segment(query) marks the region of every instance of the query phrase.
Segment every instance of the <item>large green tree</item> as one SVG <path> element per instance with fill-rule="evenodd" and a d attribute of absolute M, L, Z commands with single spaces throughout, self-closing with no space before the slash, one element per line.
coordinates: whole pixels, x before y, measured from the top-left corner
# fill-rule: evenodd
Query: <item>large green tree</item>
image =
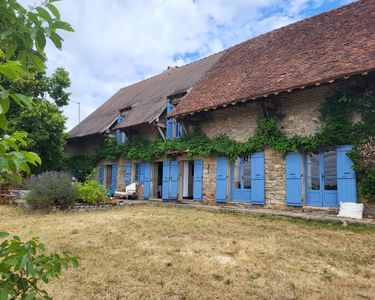
<path fill-rule="evenodd" d="M 7 135 L 9 124 L 7 114 L 14 103 L 32 110 L 33 103 L 29 93 L 25 93 L 25 89 L 19 89 L 19 85 L 25 78 L 29 78 L 29 84 L 34 84 L 35 89 L 30 90 L 44 89 L 43 85 L 34 81 L 35 76 L 43 77 L 46 59 L 44 50 L 48 37 L 58 49 L 62 48 L 62 38 L 57 34 L 58 29 L 74 31 L 68 23 L 61 21 L 59 11 L 54 5 L 55 0 L 44 1 L 41 5 L 26 9 L 15 0 L 0 0 L 0 174 L 3 178 L 8 175 L 15 176 L 21 171 L 30 172 L 30 164 L 37 165 L 41 159 L 33 152 L 22 150 L 27 147 L 27 134 L 16 127 Z M 67 100 L 63 97 L 57 100 L 62 103 Z M 51 94 L 59 90 L 51 88 Z"/>
<path fill-rule="evenodd" d="M 28 133 L 27 138 L 28 144 L 27 149 L 36 153 L 41 157 L 43 164 L 39 166 L 33 166 L 31 170 L 33 174 L 41 171 L 52 170 L 60 170 L 63 168 L 64 154 L 64 149 L 66 138 L 64 130 L 65 130 L 65 118 L 57 106 L 46 99 L 34 100 L 34 104 L 32 107 L 20 110 L 16 116 L 11 118 L 9 124 L 10 131 L 21 130 Z"/>
<path fill-rule="evenodd" d="M 17 91 L 33 98 L 34 105 L 26 108 L 22 108 L 17 105 L 11 105 L 8 115 L 9 119 L 8 131 L 11 133 L 20 130 L 24 131 L 28 133 L 28 145 L 27 150 L 35 152 L 41 157 L 43 164 L 39 166 L 33 166 L 31 169 L 32 173 L 37 173 L 48 170 L 62 170 L 64 161 L 64 147 L 66 142 L 65 123 L 66 120 L 60 108 L 69 103 L 69 99 L 70 93 L 65 91 L 70 85 L 69 73 L 64 68 L 58 68 L 51 76 L 47 76 L 45 73 L 29 72 L 12 83 L 13 88 Z"/>

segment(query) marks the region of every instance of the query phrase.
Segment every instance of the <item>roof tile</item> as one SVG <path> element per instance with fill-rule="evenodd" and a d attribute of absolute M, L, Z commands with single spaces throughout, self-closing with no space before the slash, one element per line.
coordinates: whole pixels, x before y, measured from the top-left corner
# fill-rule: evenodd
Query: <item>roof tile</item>
<path fill-rule="evenodd" d="M 363 0 L 342 7 L 292 24 L 259 36 L 228 49 L 220 59 L 182 100 L 172 114 L 176 116 L 215 107 L 235 101 L 251 98 L 313 84 L 349 75 L 375 70 L 375 0 Z"/>

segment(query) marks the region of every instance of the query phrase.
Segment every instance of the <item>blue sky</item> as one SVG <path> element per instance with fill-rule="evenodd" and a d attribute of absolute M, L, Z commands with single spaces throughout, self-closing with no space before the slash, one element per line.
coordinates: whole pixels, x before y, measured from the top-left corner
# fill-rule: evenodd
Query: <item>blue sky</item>
<path fill-rule="evenodd" d="M 352 1 L 349 0 L 177 0 L 79 0 L 81 1 L 65 0 L 56 3 L 60 10 L 63 19 L 71 23 L 75 30 L 75 33 L 63 33 L 64 40 L 62 52 L 47 44 L 48 72 L 52 72 L 61 65 L 69 71 L 72 82 L 71 100 L 81 102 L 81 121 L 103 103 L 120 88 L 162 72 L 169 65 L 181 65 L 211 54 L 258 35 L 305 18 L 340 6 Z M 72 103 L 63 110 L 67 120 L 67 131 L 78 123 L 77 104 Z M 25 4 L 35 3 L 35 0 L 20 0 Z"/>

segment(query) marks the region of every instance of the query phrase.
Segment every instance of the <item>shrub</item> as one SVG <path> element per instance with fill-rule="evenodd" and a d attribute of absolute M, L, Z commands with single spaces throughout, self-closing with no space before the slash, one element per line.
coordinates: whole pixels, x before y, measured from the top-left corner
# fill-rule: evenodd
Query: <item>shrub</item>
<path fill-rule="evenodd" d="M 58 206 L 62 209 L 67 209 L 75 203 L 78 197 L 77 185 L 73 184 L 70 174 L 63 172 L 46 172 L 39 175 L 31 177 L 28 182 L 27 187 L 31 190 L 26 199 L 26 200 L 32 209 L 37 210 L 49 210 L 53 206 Z"/>
<path fill-rule="evenodd" d="M 53 252 L 48 255 L 37 253 L 46 250 L 45 245 L 39 242 L 38 238 L 33 238 L 26 242 L 22 242 L 18 236 L 13 236 L 13 239 L 5 240 L 0 244 L 0 268 L 1 272 L 0 289 L 0 299 L 51 299 L 46 291 L 38 286 L 41 282 L 48 283 L 51 278 L 58 278 L 61 272 L 61 268 L 68 269 L 69 265 L 78 266 L 78 257 L 72 255 L 68 252 L 59 253 Z M 0 232 L 0 238 L 6 237 L 10 234 L 4 232 Z"/>
<path fill-rule="evenodd" d="M 108 198 L 107 190 L 100 184 L 95 180 L 89 179 L 91 180 L 86 180 L 85 183 L 79 185 L 78 188 L 79 200 L 85 203 L 92 204 L 96 204 L 106 202 L 110 201 L 109 200 L 109 196 Z"/>
<path fill-rule="evenodd" d="M 375 168 L 370 168 L 372 169 L 368 169 L 362 174 L 361 175 L 362 177 L 360 183 L 360 193 L 367 201 L 371 203 L 375 203 Z"/>

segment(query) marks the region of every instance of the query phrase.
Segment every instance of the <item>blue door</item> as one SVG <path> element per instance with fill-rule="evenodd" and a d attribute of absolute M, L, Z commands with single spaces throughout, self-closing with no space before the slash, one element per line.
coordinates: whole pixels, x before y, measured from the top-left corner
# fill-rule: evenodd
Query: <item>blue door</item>
<path fill-rule="evenodd" d="M 352 150 L 352 146 L 348 145 L 344 145 L 337 148 L 337 180 L 338 198 L 338 202 L 356 202 L 357 199 L 356 194 L 356 179 L 355 172 L 353 169 L 353 164 L 351 160 L 347 154 Z"/>
<path fill-rule="evenodd" d="M 99 182 L 102 186 L 104 183 L 104 166 L 102 165 L 100 165 L 99 170 Z"/>
<path fill-rule="evenodd" d="M 234 202 L 250 202 L 251 198 L 251 157 L 249 156 L 238 157 L 232 164 L 231 173 L 231 200 Z"/>
<path fill-rule="evenodd" d="M 305 158 L 306 162 L 306 204 L 309 206 L 336 207 L 338 206 L 337 195 L 337 165 L 336 150 L 326 150 L 324 151 L 312 151 L 307 153 Z"/>
<path fill-rule="evenodd" d="M 203 169 L 203 161 L 201 160 L 194 160 L 194 171 L 193 178 L 194 176 L 193 183 L 193 200 L 200 201 L 202 200 L 202 189 Z"/>
<path fill-rule="evenodd" d="M 178 161 L 171 161 L 170 166 L 171 166 L 170 175 L 170 193 L 169 198 L 174 200 L 177 199 L 178 189 Z"/>
<path fill-rule="evenodd" d="M 263 152 L 259 152 L 248 156 L 239 157 L 236 161 L 232 163 L 231 170 L 231 200 L 234 202 L 242 202 L 256 204 L 264 204 L 264 200 L 265 196 L 264 191 L 264 156 Z"/>
<path fill-rule="evenodd" d="M 146 163 L 142 163 L 140 167 L 140 182 L 143 184 L 144 188 L 144 199 L 149 199 L 150 197 L 150 162 L 144 162 Z"/>
<path fill-rule="evenodd" d="M 162 188 L 162 199 L 165 200 L 173 200 L 177 199 L 178 189 L 178 161 L 163 161 L 163 167 Z"/>
<path fill-rule="evenodd" d="M 170 161 L 163 161 L 162 186 L 162 198 L 163 200 L 167 200 L 169 199 L 170 181 Z"/>
<path fill-rule="evenodd" d="M 225 158 L 217 158 L 216 163 L 216 201 L 219 202 L 226 202 L 227 200 L 227 159 Z"/>
<path fill-rule="evenodd" d="M 251 155 L 251 198 L 250 202 L 254 204 L 264 204 L 265 200 L 265 196 L 264 169 L 264 154 L 263 152 L 259 152 Z"/>
<path fill-rule="evenodd" d="M 288 153 L 286 156 L 286 202 L 287 206 L 302 206 L 302 161 L 300 153 Z"/>
<path fill-rule="evenodd" d="M 131 183 L 131 163 L 129 162 L 127 162 L 125 166 L 125 184 L 128 185 Z"/>
<path fill-rule="evenodd" d="M 111 182 L 110 195 L 113 196 L 116 190 L 117 180 L 117 165 L 115 164 L 113 164 L 112 167 Z"/>

